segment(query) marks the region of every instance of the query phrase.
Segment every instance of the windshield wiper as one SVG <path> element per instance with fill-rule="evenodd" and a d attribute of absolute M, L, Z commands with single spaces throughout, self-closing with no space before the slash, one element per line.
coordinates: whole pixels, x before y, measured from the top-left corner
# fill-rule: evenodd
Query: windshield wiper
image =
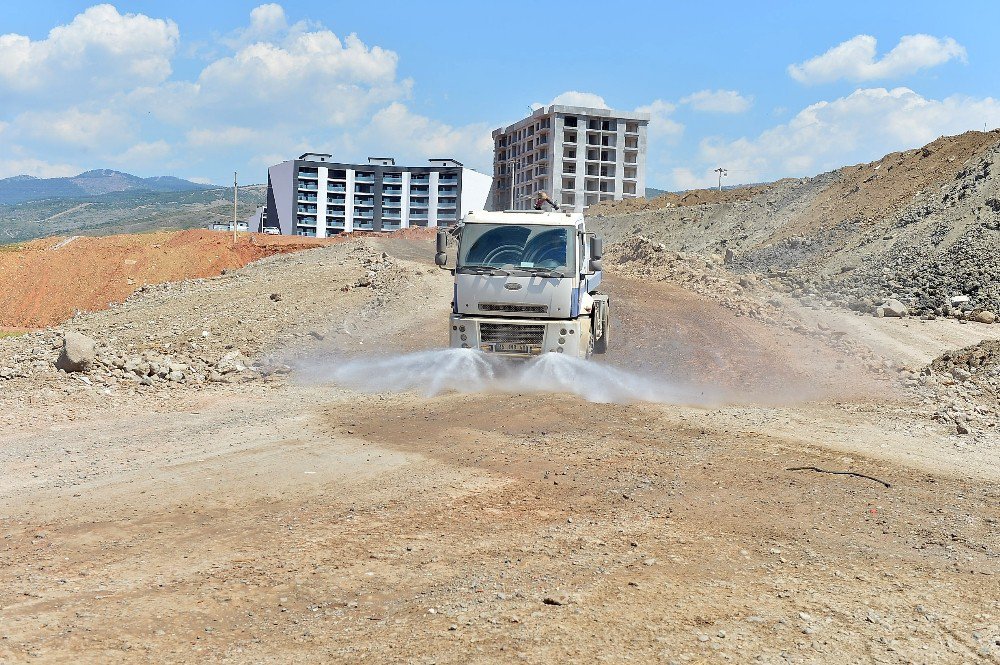
<path fill-rule="evenodd" d="M 496 275 L 509 276 L 510 272 L 497 267 L 478 265 L 465 265 L 457 268 L 457 272 L 463 274 L 488 275 Z"/>
<path fill-rule="evenodd" d="M 563 273 L 549 268 L 541 267 L 521 267 L 516 270 L 527 272 L 530 274 L 548 278 L 563 278 L 567 275 Z"/>

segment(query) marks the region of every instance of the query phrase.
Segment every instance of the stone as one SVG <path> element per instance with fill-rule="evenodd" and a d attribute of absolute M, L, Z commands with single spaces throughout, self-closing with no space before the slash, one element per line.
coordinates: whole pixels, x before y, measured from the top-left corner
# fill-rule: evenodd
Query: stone
<path fill-rule="evenodd" d="M 88 370 L 93 364 L 96 356 L 96 342 L 92 339 L 79 333 L 70 331 L 64 335 L 62 349 L 56 363 L 57 368 L 67 372 L 80 372 Z"/>
<path fill-rule="evenodd" d="M 274 293 L 270 294 L 270 300 L 276 302 L 278 302 L 282 300 L 282 295 L 279 293 Z"/>
<path fill-rule="evenodd" d="M 881 306 L 876 311 L 876 317 L 905 317 L 908 313 L 908 309 L 903 303 L 895 299 L 890 298 Z"/>
<path fill-rule="evenodd" d="M 987 324 L 991 324 L 995 323 L 996 319 L 996 315 L 993 311 L 983 310 L 973 315 L 973 320 L 979 323 Z"/>

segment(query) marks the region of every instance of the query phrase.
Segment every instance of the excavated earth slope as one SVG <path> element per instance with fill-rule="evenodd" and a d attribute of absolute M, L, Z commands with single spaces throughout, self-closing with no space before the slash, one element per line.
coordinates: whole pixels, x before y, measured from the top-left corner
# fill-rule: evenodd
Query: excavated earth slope
<path fill-rule="evenodd" d="M 869 312 L 889 298 L 899 298 L 914 313 L 937 316 L 958 314 L 964 318 L 981 310 L 1000 311 L 1000 170 L 1000 130 L 940 138 L 922 148 L 891 154 L 875 162 L 847 167 L 811 178 L 779 181 L 769 186 L 731 190 L 728 201 L 633 211 L 630 203 L 608 207 L 593 223 L 611 242 L 642 234 L 664 244 L 667 249 L 726 255 L 733 271 L 770 275 L 802 297 Z M 955 297 L 969 297 L 966 302 L 952 302 Z"/>
<path fill-rule="evenodd" d="M 103 310 L 112 303 L 119 302 L 146 285 L 192 278 L 212 277 L 264 257 L 328 244 L 334 241 L 291 237 L 242 234 L 234 246 L 231 234 L 199 230 L 93 237 L 48 238 L 17 245 L 0 246 L 0 328 L 37 328 L 52 325 L 71 317 L 77 312 Z"/>

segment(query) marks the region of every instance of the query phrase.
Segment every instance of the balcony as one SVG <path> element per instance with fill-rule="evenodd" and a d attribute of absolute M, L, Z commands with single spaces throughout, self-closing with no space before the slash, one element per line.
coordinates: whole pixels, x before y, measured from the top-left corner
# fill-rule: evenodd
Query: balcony
<path fill-rule="evenodd" d="M 374 215 L 372 211 L 355 211 L 354 217 L 358 219 L 373 219 Z"/>
<path fill-rule="evenodd" d="M 397 221 L 401 219 L 401 215 L 399 211 L 393 211 L 391 212 L 384 212 L 382 216 L 382 220 L 395 220 Z"/>
<path fill-rule="evenodd" d="M 373 184 L 375 181 L 374 174 L 361 174 L 359 173 L 355 175 L 355 183 Z"/>
<path fill-rule="evenodd" d="M 366 198 L 355 198 L 354 203 L 355 206 L 372 207 L 374 204 L 374 199 Z"/>
<path fill-rule="evenodd" d="M 317 214 L 317 208 L 313 207 L 299 206 L 297 208 L 297 212 L 302 213 L 310 214 L 314 215 Z"/>
<path fill-rule="evenodd" d="M 387 186 L 382 189 L 383 195 L 399 195 L 403 192 L 401 187 Z"/>
<path fill-rule="evenodd" d="M 305 179 L 318 180 L 318 173 L 314 172 L 304 171 L 300 170 L 298 174 L 299 179 Z"/>
<path fill-rule="evenodd" d="M 342 185 L 332 185 L 327 188 L 327 192 L 340 193 L 346 193 L 346 186 Z"/>
<path fill-rule="evenodd" d="M 327 196 L 327 204 L 338 204 L 342 205 L 346 203 L 346 196 Z"/>
<path fill-rule="evenodd" d="M 318 200 L 316 195 L 300 195 L 296 198 L 299 203 L 314 203 Z"/>
<path fill-rule="evenodd" d="M 297 218 L 297 222 L 299 226 L 316 227 L 316 218 L 301 217 L 301 216 Z"/>
<path fill-rule="evenodd" d="M 384 175 L 382 182 L 385 184 L 402 184 L 402 177 L 398 175 Z"/>
<path fill-rule="evenodd" d="M 315 183 L 311 183 L 299 180 L 298 185 L 298 191 L 317 191 L 319 186 Z"/>
<path fill-rule="evenodd" d="M 457 185 L 459 180 L 455 177 L 449 177 L 447 178 L 439 178 L 438 183 L 440 185 Z"/>

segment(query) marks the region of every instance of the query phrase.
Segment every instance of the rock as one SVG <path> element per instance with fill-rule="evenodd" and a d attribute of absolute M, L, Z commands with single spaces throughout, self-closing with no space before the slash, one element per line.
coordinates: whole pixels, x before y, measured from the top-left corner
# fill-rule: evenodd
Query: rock
<path fill-rule="evenodd" d="M 734 251 L 730 248 L 727 248 L 725 252 L 724 261 L 725 265 L 731 265 L 735 261 L 736 255 Z"/>
<path fill-rule="evenodd" d="M 93 365 L 96 355 L 96 341 L 82 334 L 70 331 L 65 334 L 61 352 L 56 362 L 56 367 L 67 372 L 80 372 L 85 371 Z"/>
<path fill-rule="evenodd" d="M 965 423 L 959 422 L 956 425 L 956 432 L 961 435 L 965 435 L 971 433 L 968 427 Z"/>
<path fill-rule="evenodd" d="M 276 302 L 278 302 L 282 300 L 282 295 L 279 293 L 274 293 L 270 294 L 270 300 Z"/>
<path fill-rule="evenodd" d="M 980 323 L 987 324 L 993 324 L 996 320 L 996 315 L 993 311 L 983 310 L 973 315 L 973 320 Z"/>
<path fill-rule="evenodd" d="M 895 299 L 890 298 L 881 306 L 876 311 L 876 317 L 905 317 L 908 313 L 908 309 L 903 303 Z"/>

